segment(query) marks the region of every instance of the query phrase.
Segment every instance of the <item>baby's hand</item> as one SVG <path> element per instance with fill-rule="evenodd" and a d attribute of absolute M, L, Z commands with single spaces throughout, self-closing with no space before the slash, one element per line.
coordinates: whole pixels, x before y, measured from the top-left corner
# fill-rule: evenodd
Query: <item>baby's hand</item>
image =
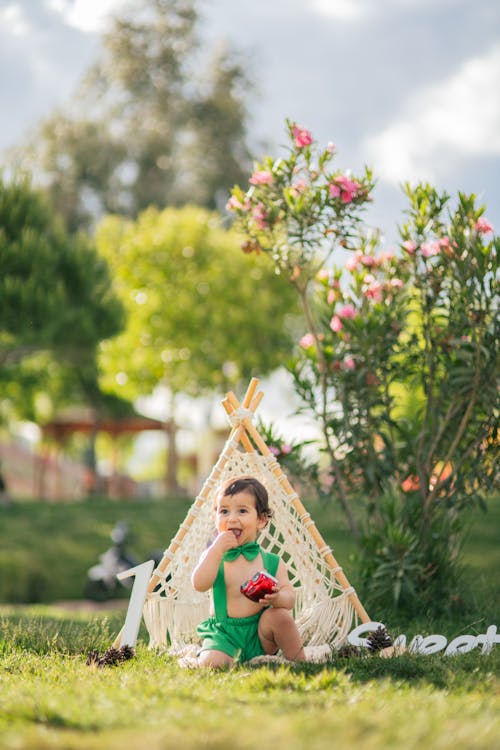
<path fill-rule="evenodd" d="M 212 544 L 212 548 L 217 549 L 222 555 L 228 550 L 238 546 L 237 538 L 232 531 L 225 531 L 218 534 L 218 535 Z"/>
<path fill-rule="evenodd" d="M 275 585 L 272 590 L 272 593 L 263 595 L 265 596 L 259 600 L 259 603 L 268 606 L 276 606 L 276 602 L 279 595 L 280 589 L 280 585 Z"/>

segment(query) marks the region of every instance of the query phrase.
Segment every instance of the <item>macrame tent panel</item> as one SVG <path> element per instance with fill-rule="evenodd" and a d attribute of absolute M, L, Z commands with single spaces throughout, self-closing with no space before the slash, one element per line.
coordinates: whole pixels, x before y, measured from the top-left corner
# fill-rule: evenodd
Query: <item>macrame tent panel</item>
<path fill-rule="evenodd" d="M 252 380 L 241 409 L 234 395 L 229 393 L 224 405 L 234 427 L 216 464 L 152 578 L 144 609 L 144 618 L 150 637 L 150 647 L 165 647 L 169 641 L 173 650 L 178 651 L 197 641 L 196 626 L 209 615 L 211 592 L 195 592 L 191 583 L 191 574 L 202 553 L 213 540 L 216 534 L 213 515 L 215 496 L 222 482 L 249 474 L 263 483 L 269 494 L 273 516 L 265 529 L 261 531 L 258 541 L 264 549 L 278 554 L 286 563 L 291 581 L 296 591 L 295 619 L 305 645 L 311 646 L 328 643 L 335 647 L 343 642 L 354 625 L 369 619 L 353 589 L 333 557 L 332 551 L 321 538 L 310 515 L 305 509 L 272 453 L 267 447 L 250 420 L 262 396 L 261 392 L 251 399 L 258 382 Z"/>

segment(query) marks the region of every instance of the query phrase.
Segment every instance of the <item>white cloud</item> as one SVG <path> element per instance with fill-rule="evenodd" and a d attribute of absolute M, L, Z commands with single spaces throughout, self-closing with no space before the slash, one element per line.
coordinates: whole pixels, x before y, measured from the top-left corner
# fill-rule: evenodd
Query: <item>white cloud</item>
<path fill-rule="evenodd" d="M 418 91 L 409 97 L 400 116 L 384 130 L 366 139 L 362 145 L 365 157 L 382 179 L 397 183 L 406 180 L 424 179 L 432 181 L 448 170 L 453 163 L 464 157 L 500 156 L 500 100 L 498 93 L 500 86 L 500 44 L 481 57 L 469 59 L 451 76 Z"/>
<path fill-rule="evenodd" d="M 456 2 L 456 0 L 310 0 L 313 9 L 322 15 L 342 21 L 356 21 L 360 19 L 367 20 L 368 17 L 379 16 L 384 13 L 392 12 L 392 10 L 401 11 L 409 10 L 417 8 L 421 11 L 423 7 L 430 6 L 434 10 L 447 6 Z"/>
<path fill-rule="evenodd" d="M 48 0 L 48 4 L 51 9 L 61 14 L 64 20 L 67 24 L 84 32 L 92 33 L 101 31 L 110 14 L 124 5 L 124 0 Z"/>
<path fill-rule="evenodd" d="M 365 0 L 312 0 L 312 5 L 315 10 L 321 14 L 327 16 L 334 18 L 338 20 L 349 21 L 358 20 L 361 16 L 365 16 L 370 11 L 370 7 Z"/>
<path fill-rule="evenodd" d="M 24 36 L 28 35 L 30 31 L 30 27 L 26 19 L 20 6 L 16 3 L 12 2 L 2 9 L 0 9 L 0 28 L 5 26 L 5 29 L 14 36 Z"/>

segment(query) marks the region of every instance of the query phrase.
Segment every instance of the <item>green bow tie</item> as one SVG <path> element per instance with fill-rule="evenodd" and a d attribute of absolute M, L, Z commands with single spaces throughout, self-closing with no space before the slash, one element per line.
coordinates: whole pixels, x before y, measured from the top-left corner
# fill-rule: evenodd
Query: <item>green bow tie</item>
<path fill-rule="evenodd" d="M 250 542 L 237 547 L 230 549 L 224 553 L 223 558 L 224 561 L 234 561 L 241 553 L 248 560 L 250 561 L 255 559 L 261 551 L 259 544 L 256 542 Z"/>

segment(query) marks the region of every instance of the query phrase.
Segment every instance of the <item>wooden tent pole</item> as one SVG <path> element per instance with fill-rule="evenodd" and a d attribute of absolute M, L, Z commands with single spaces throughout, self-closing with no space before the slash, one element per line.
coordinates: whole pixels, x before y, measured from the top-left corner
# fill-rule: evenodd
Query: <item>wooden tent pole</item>
<path fill-rule="evenodd" d="M 301 501 L 276 461 L 272 470 L 300 516 L 309 515 Z M 248 436 L 250 436 L 262 455 L 274 457 L 249 417 L 243 417 L 242 423 Z M 344 589 L 352 588 L 342 569 L 331 552 L 327 552 L 324 556 L 325 561 L 331 566 L 332 572 Z M 363 606 L 356 592 L 352 590 L 348 597 L 362 622 L 369 622 L 370 618 Z M 329 547 L 313 522 L 309 531 L 319 550 Z M 223 404 L 228 414 L 233 414 L 228 409 L 228 405 L 232 405 L 236 397 L 232 394 L 227 394 Z"/>
<path fill-rule="evenodd" d="M 253 398 L 254 394 L 259 382 L 257 378 L 252 378 L 247 389 L 247 391 L 243 399 L 242 404 L 243 408 L 249 408 Z M 235 394 L 230 394 L 233 395 Z"/>

